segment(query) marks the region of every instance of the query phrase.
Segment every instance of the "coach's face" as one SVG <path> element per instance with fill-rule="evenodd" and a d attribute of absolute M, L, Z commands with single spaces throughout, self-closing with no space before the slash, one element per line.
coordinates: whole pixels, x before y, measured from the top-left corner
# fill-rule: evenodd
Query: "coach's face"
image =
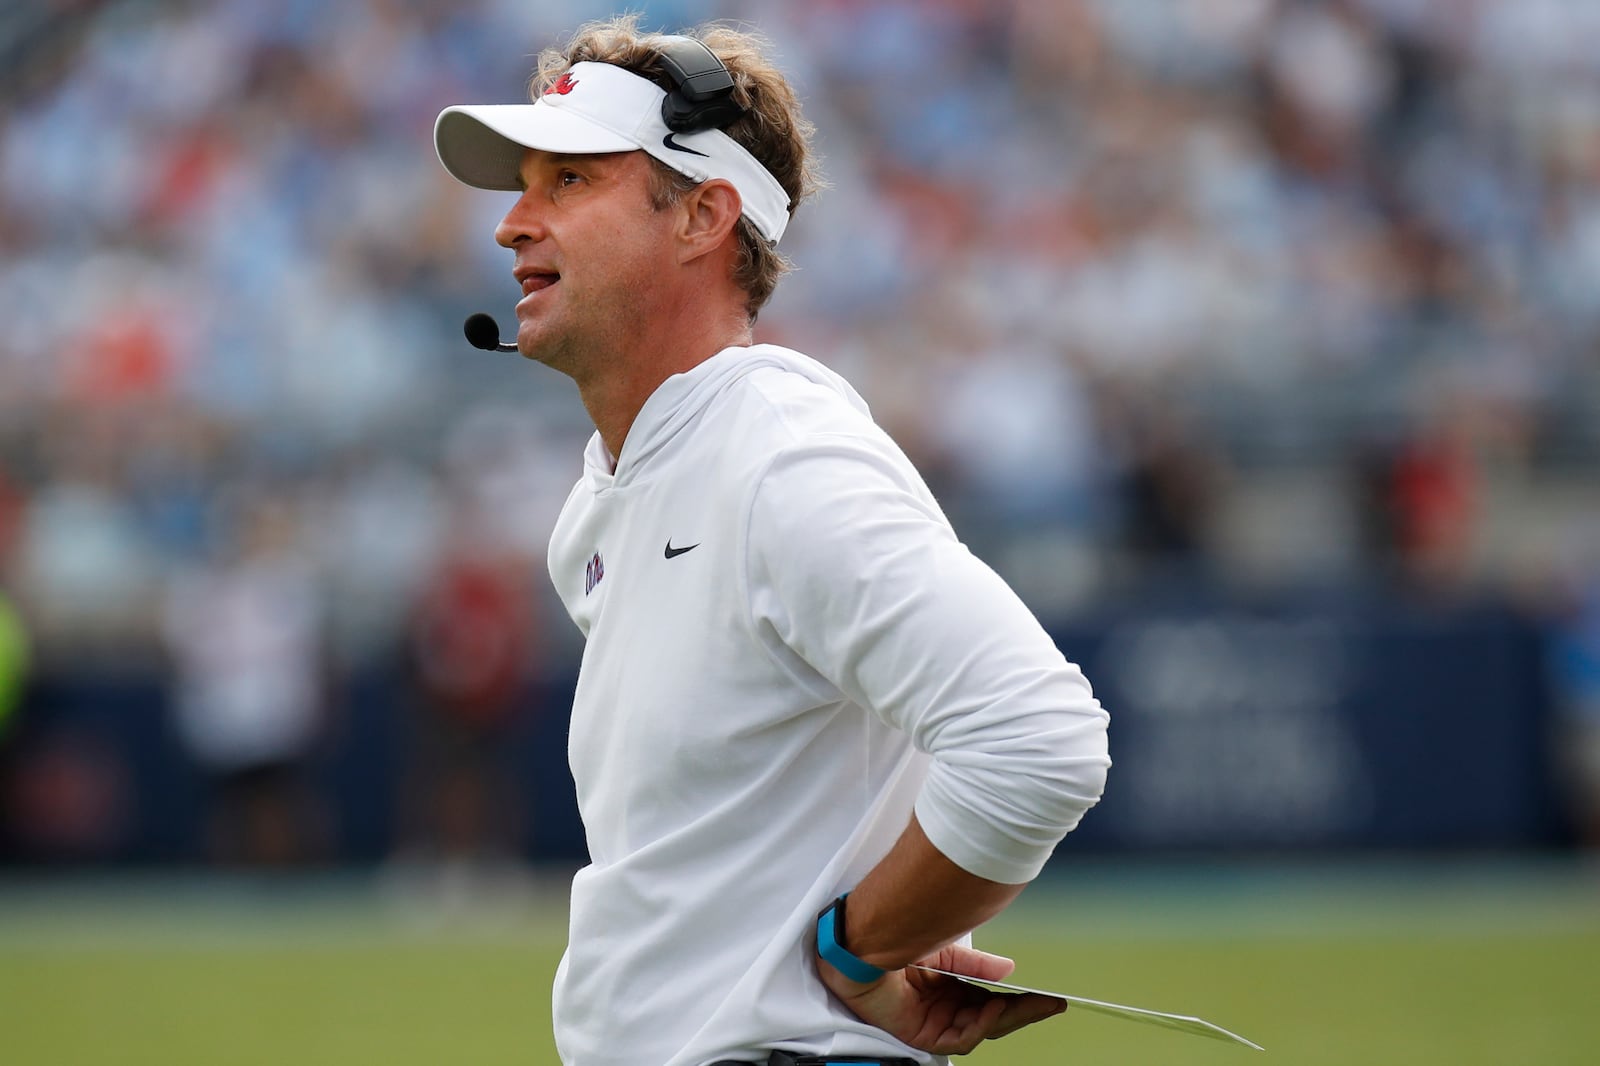
<path fill-rule="evenodd" d="M 655 210 L 650 203 L 650 159 L 642 152 L 595 155 L 558 155 L 531 149 L 525 152 L 519 172 L 524 191 L 496 228 L 496 241 L 515 252 L 514 273 L 524 293 L 515 310 L 518 320 L 517 343 L 521 353 L 574 377 L 581 385 L 626 358 L 630 343 L 637 344 L 675 303 L 667 283 L 673 261 L 672 212 Z"/>

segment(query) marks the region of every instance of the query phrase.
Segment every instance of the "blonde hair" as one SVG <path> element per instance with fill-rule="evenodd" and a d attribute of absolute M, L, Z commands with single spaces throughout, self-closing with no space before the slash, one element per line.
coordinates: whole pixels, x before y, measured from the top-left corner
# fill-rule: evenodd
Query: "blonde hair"
<path fill-rule="evenodd" d="M 772 173 L 789 197 L 788 210 L 791 218 L 801 202 L 820 188 L 821 180 L 809 148 L 814 127 L 804 117 L 795 93 L 780 70 L 767 58 L 767 42 L 757 34 L 712 24 L 692 33 L 720 58 L 734 79 L 734 99 L 745 112 L 724 130 Z M 583 25 L 565 46 L 542 51 L 530 89 L 535 100 L 576 62 L 599 62 L 617 66 L 669 88 L 672 82 L 660 62 L 661 34 L 640 31 L 638 14 L 628 14 Z M 741 216 L 737 225 L 738 253 L 732 278 L 746 294 L 746 310 L 752 323 L 770 298 L 780 277 L 790 268 L 790 262 L 760 235 L 748 218 Z M 696 183 L 653 158 L 652 204 L 659 210 L 677 203 Z"/>

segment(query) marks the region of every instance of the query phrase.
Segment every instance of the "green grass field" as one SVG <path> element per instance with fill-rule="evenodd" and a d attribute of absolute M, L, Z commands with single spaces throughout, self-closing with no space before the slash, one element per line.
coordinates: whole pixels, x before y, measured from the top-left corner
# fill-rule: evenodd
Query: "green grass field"
<path fill-rule="evenodd" d="M 1267 1053 L 1085 1013 L 1069 1013 L 981 1050 L 964 1061 L 995 1064 L 1372 1064 L 1470 1066 L 1592 1064 L 1600 1043 L 1600 879 L 1591 869 L 1455 864 L 1430 867 L 1110 868 L 1099 864 L 1037 886 L 980 936 L 981 946 L 1017 957 L 1021 983 L 1203 1017 L 1262 1043 Z M 562 945 L 561 893 L 554 884 L 471 915 L 400 904 L 362 882 L 253 885 L 160 881 L 0 884 L 0 1061 L 10 1066 L 437 1066 L 441 1064 L 552 1064 L 547 988 Z"/>

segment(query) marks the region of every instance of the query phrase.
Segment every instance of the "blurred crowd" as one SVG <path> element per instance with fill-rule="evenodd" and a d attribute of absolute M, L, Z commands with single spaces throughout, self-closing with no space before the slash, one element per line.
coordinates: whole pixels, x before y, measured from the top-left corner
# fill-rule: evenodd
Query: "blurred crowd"
<path fill-rule="evenodd" d="M 1560 663 L 1600 661 L 1600 143 L 1600 5 L 1543 0 L 676 0 L 628 5 L 667 31 L 719 18 L 747 20 L 768 34 L 815 122 L 829 188 L 799 214 L 784 247 L 797 266 L 759 322 L 759 338 L 803 349 L 846 373 L 928 475 L 961 532 L 1047 612 L 1084 610 L 1147 586 L 1262 573 L 1282 582 L 1405 581 L 1456 589 L 1536 578 L 1577 650 Z M 590 428 L 564 378 L 465 346 L 460 321 L 477 309 L 508 318 L 517 290 L 490 233 L 506 199 L 453 185 L 432 157 L 431 122 L 451 102 L 524 100 L 533 54 L 612 6 L 591 0 L 28 0 L 0 17 L 0 732 L 25 672 L 158 670 L 170 681 L 176 725 L 198 761 L 228 776 L 270 769 L 311 744 L 338 678 L 377 662 L 400 662 L 463 753 L 488 744 L 522 677 L 566 670 L 577 643 L 543 577 L 543 545 Z"/>

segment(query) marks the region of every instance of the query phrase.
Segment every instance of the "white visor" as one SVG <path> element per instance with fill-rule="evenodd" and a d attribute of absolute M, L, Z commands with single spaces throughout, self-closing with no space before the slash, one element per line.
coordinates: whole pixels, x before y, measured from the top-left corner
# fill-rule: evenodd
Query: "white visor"
<path fill-rule="evenodd" d="M 673 134 L 660 113 L 665 91 L 651 81 L 614 65 L 582 61 L 576 64 L 533 104 L 452 106 L 439 113 L 434 132 L 436 150 L 445 169 L 462 183 L 487 190 L 520 191 L 520 170 L 524 149 L 579 155 L 641 150 L 697 183 L 717 177 L 729 181 L 740 195 L 743 212 L 767 240 L 777 244 L 789 220 L 789 196 L 768 169 L 720 129 Z"/>

